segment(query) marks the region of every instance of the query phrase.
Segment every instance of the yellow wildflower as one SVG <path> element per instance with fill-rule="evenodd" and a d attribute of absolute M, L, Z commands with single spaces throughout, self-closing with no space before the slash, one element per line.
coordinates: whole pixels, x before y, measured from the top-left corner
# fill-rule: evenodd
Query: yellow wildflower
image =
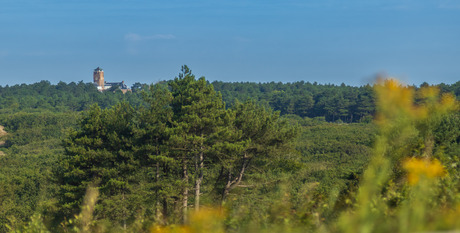
<path fill-rule="evenodd" d="M 412 112 L 414 108 L 413 102 L 414 96 L 414 92 L 413 88 L 401 85 L 399 82 L 393 79 L 389 79 L 385 80 L 380 80 L 374 87 L 376 91 L 378 100 L 377 105 L 379 111 L 379 115 L 377 117 L 377 122 L 384 126 L 388 120 L 392 121 L 399 118 L 403 116 L 411 116 L 416 114 Z"/>
<path fill-rule="evenodd" d="M 221 233 L 225 232 L 224 222 L 225 216 L 225 211 L 219 208 L 202 208 L 198 211 L 191 212 L 189 218 L 189 222 L 185 225 L 173 225 L 165 226 L 155 225 L 150 228 L 150 233 L 205 233 L 210 232 L 217 233 Z"/>
<path fill-rule="evenodd" d="M 442 95 L 440 107 L 436 110 L 441 112 L 443 112 L 441 113 L 452 111 L 458 111 L 459 109 L 459 102 L 457 101 L 455 96 L 449 93 Z"/>
<path fill-rule="evenodd" d="M 165 226 L 155 225 L 150 228 L 150 232 L 153 233 L 192 233 L 192 232 L 189 226 L 181 226 L 175 225 Z"/>
<path fill-rule="evenodd" d="M 420 96 L 425 99 L 437 99 L 439 96 L 440 91 L 438 87 L 432 86 L 428 86 L 430 87 L 424 87 L 420 88 Z"/>
<path fill-rule="evenodd" d="M 414 185 L 418 183 L 421 177 L 425 177 L 429 179 L 433 179 L 437 177 L 443 177 L 446 173 L 445 169 L 439 161 L 435 159 L 431 161 L 427 159 L 422 159 L 412 158 L 407 160 L 403 164 L 404 169 L 408 172 L 408 182 L 410 185 Z"/>

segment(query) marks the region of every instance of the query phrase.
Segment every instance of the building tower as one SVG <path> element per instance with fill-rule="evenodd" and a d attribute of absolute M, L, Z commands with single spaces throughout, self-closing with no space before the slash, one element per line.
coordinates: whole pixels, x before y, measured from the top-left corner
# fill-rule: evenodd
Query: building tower
<path fill-rule="evenodd" d="M 104 90 L 104 84 L 105 86 L 104 78 L 104 74 L 103 70 L 99 67 L 98 67 L 94 70 L 93 75 L 93 79 L 94 83 L 97 87 L 97 89 L 101 91 Z"/>

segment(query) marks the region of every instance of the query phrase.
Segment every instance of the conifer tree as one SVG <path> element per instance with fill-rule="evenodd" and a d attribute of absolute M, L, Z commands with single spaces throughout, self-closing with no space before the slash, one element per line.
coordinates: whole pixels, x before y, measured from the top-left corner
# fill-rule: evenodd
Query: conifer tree
<path fill-rule="evenodd" d="M 173 100 L 172 100 L 174 136 L 169 140 L 172 146 L 172 151 L 179 155 L 182 167 L 184 185 L 183 196 L 183 207 L 185 212 L 187 210 L 188 200 L 189 164 L 193 163 L 194 167 L 195 195 L 195 209 L 198 210 L 200 206 L 201 185 L 202 185 L 204 173 L 204 162 L 211 154 L 209 152 L 219 130 L 223 123 L 222 118 L 225 113 L 225 107 L 220 94 L 215 92 L 213 86 L 206 81 L 204 77 L 196 80 L 190 69 L 186 66 L 182 66 L 182 72 L 170 84 Z"/>
<path fill-rule="evenodd" d="M 154 168 L 153 188 L 155 191 L 155 207 L 156 215 L 159 216 L 159 204 L 162 203 L 162 216 L 165 218 L 168 214 L 168 199 L 176 194 L 172 193 L 174 187 L 170 186 L 174 183 L 174 168 L 176 161 L 174 158 L 169 157 L 167 145 L 170 136 L 170 132 L 172 116 L 171 102 L 172 98 L 171 94 L 166 85 L 158 83 L 149 87 L 148 91 L 143 92 L 143 99 L 147 105 L 146 107 L 141 107 L 138 111 L 136 122 L 135 134 L 136 138 L 136 143 L 134 150 L 142 166 Z"/>
<path fill-rule="evenodd" d="M 226 133 L 226 137 L 221 137 L 222 140 L 215 145 L 216 154 L 220 154 L 223 168 L 225 184 L 222 193 L 222 200 L 224 201 L 231 190 L 239 185 L 252 160 L 266 160 L 281 150 L 288 154 L 291 149 L 289 143 L 298 135 L 298 130 L 296 126 L 290 126 L 286 121 L 279 119 L 279 112 L 274 112 L 270 109 L 267 109 L 253 101 L 248 101 L 244 103 L 237 102 L 234 107 L 229 112 L 232 131 Z"/>
<path fill-rule="evenodd" d="M 101 214 L 112 219 L 122 221 L 126 221 L 126 208 L 127 202 L 125 197 L 129 194 L 132 174 L 137 168 L 139 163 L 133 155 L 132 127 L 131 123 L 134 115 L 134 109 L 127 103 L 121 103 L 110 109 L 103 110 L 97 105 L 93 105 L 90 109 L 84 116 L 80 124 L 80 128 L 71 132 L 68 138 L 64 140 L 65 155 L 61 158 L 60 165 L 56 171 L 57 178 L 60 185 L 60 200 L 64 216 L 71 217 L 78 212 L 86 189 L 90 184 L 97 184 L 100 190 L 101 204 L 107 207 L 95 208 L 102 210 Z M 107 211 L 108 208 L 117 207 L 117 212 Z"/>

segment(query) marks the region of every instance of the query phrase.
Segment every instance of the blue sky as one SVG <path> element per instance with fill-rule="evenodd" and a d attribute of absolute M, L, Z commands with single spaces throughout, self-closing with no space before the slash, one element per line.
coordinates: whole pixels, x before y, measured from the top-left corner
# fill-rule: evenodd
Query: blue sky
<path fill-rule="evenodd" d="M 196 76 L 205 76 L 208 80 L 268 82 L 292 82 L 301 80 L 322 83 L 361 85 L 371 81 L 376 74 L 382 73 L 399 78 L 409 84 L 432 83 L 454 83 L 460 80 L 460 1 L 448 0 L 304 0 L 286 0 L 282 1 L 264 0 L 188 0 L 0 0 L 0 86 L 49 80 L 53 83 L 79 81 L 92 82 L 92 70 L 99 66 L 104 69 L 107 81 L 124 81 L 131 85 L 135 82 L 148 83 L 174 78 L 179 72 L 181 65 L 187 64 Z"/>

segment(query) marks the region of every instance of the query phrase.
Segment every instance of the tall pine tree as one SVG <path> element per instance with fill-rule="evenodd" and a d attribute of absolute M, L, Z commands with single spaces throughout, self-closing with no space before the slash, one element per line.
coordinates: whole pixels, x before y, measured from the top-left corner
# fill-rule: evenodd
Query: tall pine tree
<path fill-rule="evenodd" d="M 183 208 L 186 213 L 188 206 L 188 186 L 190 170 L 190 164 L 194 165 L 193 173 L 195 194 L 195 209 L 199 211 L 200 203 L 201 188 L 203 180 L 205 160 L 211 155 L 210 150 L 220 129 L 223 125 L 223 117 L 225 113 L 225 107 L 220 94 L 215 92 L 213 86 L 206 81 L 204 77 L 196 80 L 190 69 L 186 66 L 182 66 L 182 72 L 170 84 L 173 100 L 172 100 L 174 136 L 171 138 L 172 150 L 176 152 L 180 157 L 183 173 L 184 186 L 183 195 Z"/>

